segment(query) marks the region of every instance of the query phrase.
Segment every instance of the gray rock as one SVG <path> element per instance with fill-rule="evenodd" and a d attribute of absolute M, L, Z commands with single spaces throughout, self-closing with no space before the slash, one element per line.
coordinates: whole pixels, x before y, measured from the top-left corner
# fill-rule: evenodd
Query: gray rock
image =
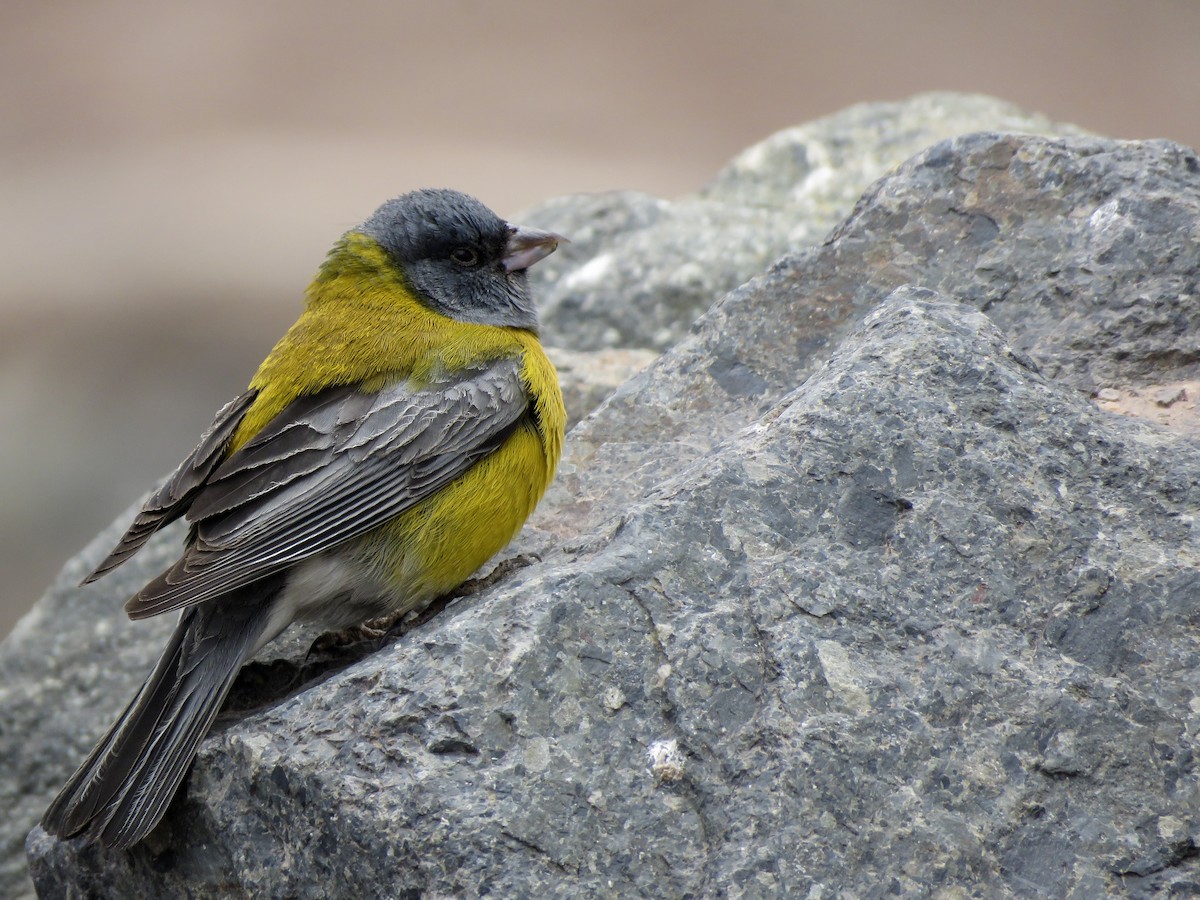
<path fill-rule="evenodd" d="M 32 839 L 38 884 L 98 892 L 145 884 L 142 895 L 185 890 L 304 896 L 432 893 L 803 896 L 814 887 L 918 894 L 954 884 L 982 896 L 994 890 L 1094 897 L 1123 883 L 1160 887 L 1196 876 L 1193 758 L 1196 635 L 1182 625 L 1200 610 L 1200 577 L 1178 550 L 1195 540 L 1189 518 L 1200 505 L 1200 450 L 1135 423 L 1115 420 L 1030 370 L 983 315 L 924 290 L 901 288 L 809 380 L 784 396 L 761 418 L 664 484 L 586 548 L 554 555 L 422 631 L 206 743 L 185 798 L 153 841 L 127 855 L 83 851 Z M 1124 478 L 1094 479 L 1098 459 L 1120 464 Z M 1090 486 L 1064 503 L 1063 486 Z"/>
<path fill-rule="evenodd" d="M 1122 142 L 1086 137 L 1059 140 L 981 133 L 935 145 L 874 185 L 823 246 L 787 255 L 763 274 L 724 297 L 644 376 L 622 386 L 597 415 L 573 430 L 550 500 L 533 520 L 561 540 L 596 527 L 726 435 L 749 424 L 813 371 L 865 315 L 899 285 L 914 284 L 946 292 L 985 311 L 1047 374 L 1088 394 L 1102 386 L 1185 381 L 1200 375 L 1200 242 L 1200 171 L 1194 151 L 1166 142 Z"/>
<path fill-rule="evenodd" d="M 572 431 L 559 481 L 516 546 L 532 560 L 376 653 L 354 646 L 318 674 L 300 667 L 302 639 L 272 651 L 286 660 L 248 672 L 244 712 L 205 742 L 187 787 L 156 834 L 128 854 L 78 848 L 33 831 L 28 844 L 33 879 L 47 896 L 203 894 L 754 896 L 919 894 L 1091 896 L 1183 892 L 1200 882 L 1196 776 L 1200 594 L 1193 529 L 1200 502 L 1200 450 L 1188 437 L 1098 410 L 1085 399 L 1099 384 L 1184 381 L 1195 375 L 1200 252 L 1200 168 L 1193 153 L 1169 144 L 987 135 L 959 139 L 929 149 L 874 186 L 823 246 L 794 253 L 719 302 L 688 334 Z M 165 562 L 173 535 L 88 593 L 67 588 L 105 548 L 91 546 L 0 652 L 0 778 L 18 822 L 28 823 L 133 689 L 158 646 L 138 646 L 118 614 L 125 593 Z"/>
<path fill-rule="evenodd" d="M 1064 135 L 1085 133 L 987 96 L 929 92 L 901 102 L 860 104 L 809 124 L 781 131 L 741 153 L 700 192 L 671 202 L 628 191 L 555 199 L 521 215 L 518 220 L 567 234 L 573 242 L 530 272 L 542 299 L 543 332 L 551 343 L 580 350 L 615 347 L 667 349 L 686 333 L 691 323 L 721 295 L 741 284 L 793 249 L 816 243 L 846 215 L 863 191 L 874 181 L 916 153 L 942 139 L 980 130 Z"/>
<path fill-rule="evenodd" d="M 547 346 L 546 351 L 558 373 L 568 417 L 568 429 L 573 427 L 591 411 L 597 407 L 623 383 L 653 362 L 657 354 L 651 351 L 632 349 L 616 349 L 581 351 Z"/>

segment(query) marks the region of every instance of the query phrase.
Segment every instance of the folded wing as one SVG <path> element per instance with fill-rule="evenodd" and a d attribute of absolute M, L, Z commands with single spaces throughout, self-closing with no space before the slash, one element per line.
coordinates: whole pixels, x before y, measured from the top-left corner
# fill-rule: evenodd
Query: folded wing
<path fill-rule="evenodd" d="M 500 446 L 527 413 L 528 401 L 517 359 L 505 359 L 482 368 L 462 371 L 442 382 L 419 388 L 400 383 L 376 393 L 363 393 L 351 387 L 336 387 L 294 401 L 271 423 L 224 462 L 212 467 L 198 488 L 183 480 L 194 537 L 180 560 L 125 604 L 130 617 L 142 618 L 208 600 L 266 576 L 378 527 L 447 484 L 477 461 Z"/>

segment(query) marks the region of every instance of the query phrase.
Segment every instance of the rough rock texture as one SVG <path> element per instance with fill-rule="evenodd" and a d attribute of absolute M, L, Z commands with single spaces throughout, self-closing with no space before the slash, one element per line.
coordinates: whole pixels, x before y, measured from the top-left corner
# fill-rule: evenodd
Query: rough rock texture
<path fill-rule="evenodd" d="M 1050 121 L 988 96 L 930 92 L 899 103 L 864 103 L 802 126 L 787 129 L 742 152 L 699 193 L 672 202 L 632 192 L 565 197 L 549 202 L 518 217 L 532 225 L 558 229 L 573 241 L 531 272 L 541 299 L 543 329 L 548 342 L 582 350 L 616 346 L 665 350 L 685 334 L 691 323 L 721 295 L 755 276 L 786 253 L 817 242 L 846 215 L 863 191 L 875 180 L 936 141 L 980 130 L 1049 134 L 1084 134 L 1079 128 Z"/>
<path fill-rule="evenodd" d="M 211 737 L 162 828 L 129 854 L 77 848 L 32 832 L 28 845 L 33 878 L 45 895 L 369 895 L 827 896 L 932 895 L 1159 896 L 1200 890 L 1200 804 L 1194 756 L 1200 717 L 1200 594 L 1195 521 L 1200 508 L 1200 450 L 1190 435 L 1098 408 L 1088 395 L 1188 383 L 1200 378 L 1200 161 L 1175 145 L 979 134 L 933 146 L 872 187 L 823 246 L 799 250 L 719 302 L 688 334 L 572 431 L 559 481 L 514 549 L 532 558 L 400 639 L 296 693 L 298 650 L 243 692 L 262 707 Z M 28 823 L 139 680 L 158 646 L 139 637 L 164 623 L 127 624 L 115 615 L 126 593 L 174 550 L 158 541 L 146 561 L 85 592 L 66 588 L 115 535 L 103 535 L 0 651 L 0 784 L 15 818 Z"/>
<path fill-rule="evenodd" d="M 667 472 L 695 458 L 721 436 L 752 422 L 786 391 L 803 381 L 861 318 L 897 287 L 908 283 L 933 287 L 984 310 L 1022 350 L 1032 353 L 1047 374 L 1085 393 L 1184 381 L 1200 375 L 1200 307 L 1198 303 L 1200 208 L 1195 152 L 1166 142 L 1121 142 L 1085 137 L 1056 141 L 999 135 L 979 135 L 936 145 L 873 186 L 822 247 L 789 254 L 761 276 L 727 295 L 671 351 L 574 430 L 545 514 L 536 517 L 562 537 L 594 527 L 652 489 Z"/>
<path fill-rule="evenodd" d="M 597 407 L 623 383 L 650 364 L 658 355 L 652 351 L 633 349 L 620 349 L 580 351 L 548 346 L 546 350 L 558 373 L 568 417 L 568 428 L 572 428 L 588 413 Z"/>

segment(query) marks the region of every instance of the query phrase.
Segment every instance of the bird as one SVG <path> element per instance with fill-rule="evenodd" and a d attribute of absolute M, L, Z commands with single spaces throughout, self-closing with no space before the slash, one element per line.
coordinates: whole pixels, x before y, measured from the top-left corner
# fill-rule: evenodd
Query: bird
<path fill-rule="evenodd" d="M 50 805 L 40 824 L 49 835 L 125 850 L 142 840 L 160 822 L 243 664 L 295 621 L 314 622 L 333 631 L 422 608 L 462 583 L 516 535 L 553 478 L 564 438 L 566 416 L 556 371 L 540 344 L 536 311 L 525 271 L 567 240 L 560 234 L 509 224 L 472 196 L 446 189 L 424 189 L 389 200 L 334 244 L 307 291 L 302 313 L 258 368 L 245 392 L 222 408 L 189 457 L 150 495 L 114 548 L 83 581 L 89 584 L 127 561 L 162 527 L 183 516 L 189 525 L 181 557 L 128 600 L 124 609 L 133 620 L 180 610 L 179 623 L 143 686 Z"/>

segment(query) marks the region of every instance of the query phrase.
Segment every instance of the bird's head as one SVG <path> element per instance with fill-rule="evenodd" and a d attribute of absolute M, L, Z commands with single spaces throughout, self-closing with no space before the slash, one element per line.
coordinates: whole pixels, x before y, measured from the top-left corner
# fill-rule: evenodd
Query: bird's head
<path fill-rule="evenodd" d="M 553 233 L 510 225 L 473 197 L 452 190 L 430 189 L 415 191 L 386 202 L 356 231 L 376 241 L 422 302 L 439 313 L 463 322 L 533 329 L 537 326 L 536 312 L 527 284 L 526 269 L 555 250 L 566 239 Z"/>

